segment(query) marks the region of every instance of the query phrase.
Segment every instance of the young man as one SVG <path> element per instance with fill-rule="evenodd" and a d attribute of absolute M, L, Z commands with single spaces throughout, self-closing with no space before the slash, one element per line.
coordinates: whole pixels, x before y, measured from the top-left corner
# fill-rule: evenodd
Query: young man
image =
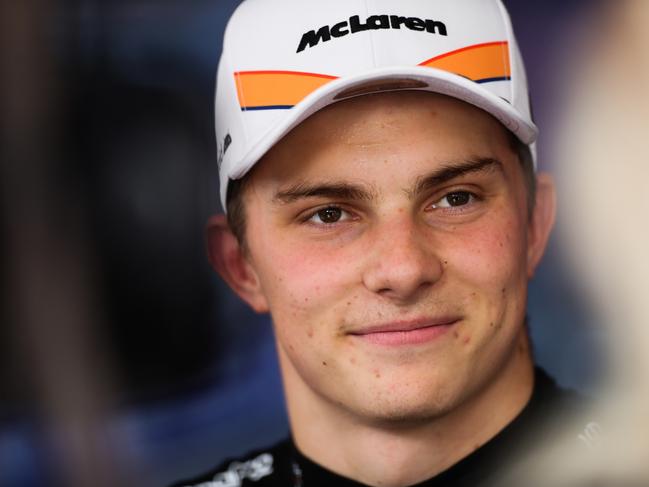
<path fill-rule="evenodd" d="M 228 486 L 323 486 L 496 485 L 502 473 L 564 400 L 564 395 L 544 373 L 534 369 L 525 324 L 527 283 L 542 256 L 554 219 L 554 188 L 549 175 L 535 173 L 533 144 L 538 132 L 530 116 L 525 74 L 507 13 L 499 0 L 246 0 L 234 15 L 226 32 L 217 85 L 216 117 L 222 202 L 228 213 L 209 222 L 209 261 L 234 291 L 256 311 L 272 315 L 291 427 L 291 439 L 236 462 L 229 462 L 201 479 L 179 485 Z"/>

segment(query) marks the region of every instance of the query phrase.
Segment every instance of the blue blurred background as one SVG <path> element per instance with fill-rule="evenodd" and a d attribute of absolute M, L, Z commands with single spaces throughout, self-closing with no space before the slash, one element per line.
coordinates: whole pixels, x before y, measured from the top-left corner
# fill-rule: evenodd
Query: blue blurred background
<path fill-rule="evenodd" d="M 239 0 L 190 0 L 71 1 L 23 0 L 0 6 L 3 36 L 0 105 L 3 132 L 0 216 L 3 269 L 0 320 L 0 486 L 116 485 L 161 486 L 210 468 L 228 457 L 274 442 L 288 433 L 269 319 L 247 310 L 212 272 L 204 256 L 203 227 L 208 216 L 219 211 L 212 108 L 213 86 L 224 26 Z M 563 385 L 591 392 L 605 362 L 589 308 L 567 268 L 555 236 L 541 269 L 531 285 L 529 311 L 536 360 Z M 552 171 L 551 143 L 556 110 L 564 91 L 559 63 L 570 62 L 574 40 L 597 4 L 592 0 L 507 0 L 528 70 L 536 120 L 541 129 L 540 167 Z"/>

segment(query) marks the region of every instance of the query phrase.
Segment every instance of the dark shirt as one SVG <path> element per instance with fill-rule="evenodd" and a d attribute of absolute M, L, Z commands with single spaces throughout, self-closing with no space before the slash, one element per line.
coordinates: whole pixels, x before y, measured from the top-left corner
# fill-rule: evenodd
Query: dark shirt
<path fill-rule="evenodd" d="M 518 416 L 491 440 L 457 463 L 434 477 L 418 484 L 414 487 L 482 487 L 499 485 L 499 480 L 509 467 L 524 459 L 528 460 L 534 453 L 534 448 L 552 444 L 552 440 L 557 431 L 553 426 L 559 418 L 568 418 L 567 427 L 574 430 L 574 443 L 575 450 L 589 447 L 579 436 L 588 425 L 578 413 L 584 408 L 584 401 L 574 392 L 563 390 L 541 369 L 536 369 L 534 389 L 529 402 Z M 193 480 L 177 483 L 175 487 L 368 487 L 363 484 L 341 476 L 328 470 L 301 454 L 290 438 L 272 447 L 252 453 L 242 460 L 230 460 L 206 475 Z"/>

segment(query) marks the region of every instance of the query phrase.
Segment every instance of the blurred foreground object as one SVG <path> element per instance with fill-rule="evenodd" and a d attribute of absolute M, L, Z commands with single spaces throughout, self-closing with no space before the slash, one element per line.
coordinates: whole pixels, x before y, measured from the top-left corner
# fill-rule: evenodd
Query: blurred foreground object
<path fill-rule="evenodd" d="M 549 453 L 547 463 L 540 462 L 538 479 L 543 479 L 543 485 L 592 486 L 624 486 L 649 485 L 649 416 L 649 387 L 647 379 L 649 372 L 649 302 L 646 297 L 649 268 L 649 227 L 647 213 L 649 209 L 649 95 L 646 88 L 649 84 L 649 32 L 646 28 L 649 18 L 649 3 L 644 0 L 607 2 L 592 20 L 582 41 L 581 56 L 574 56 L 566 78 L 570 81 L 557 149 L 557 178 L 562 211 L 568 224 L 561 229 L 576 271 L 600 316 L 609 348 L 610 366 L 601 395 L 591 414 L 601 423 L 593 422 L 581 438 L 591 446 L 591 453 L 583 458 L 567 457 L 561 449 Z"/>
<path fill-rule="evenodd" d="M 83 201 L 74 179 L 63 147 L 65 86 L 60 58 L 51 20 L 59 15 L 59 4 L 45 0 L 27 0 L 19 2 L 3 2 L 0 8 L 0 123 L 1 129 L 0 158 L 0 222 L 2 226 L 3 274 L 2 341 L 9 354 L 2 359 L 8 370 L 9 393 L 0 397 L 0 407 L 22 420 L 29 418 L 47 456 L 34 470 L 43 470 L 42 474 L 5 478 L 6 472 L 0 471 L 0 481 L 3 485 L 112 486 L 127 484 L 119 459 L 103 429 L 115 385 L 108 353 L 99 325 L 103 320 L 100 300 L 96 291 L 94 258 L 89 248 Z"/>

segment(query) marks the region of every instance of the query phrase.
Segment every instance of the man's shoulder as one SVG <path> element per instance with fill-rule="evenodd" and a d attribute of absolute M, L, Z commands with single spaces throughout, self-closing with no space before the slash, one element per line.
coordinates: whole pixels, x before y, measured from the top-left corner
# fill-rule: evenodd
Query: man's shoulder
<path fill-rule="evenodd" d="M 559 386 L 554 379 L 541 369 L 537 367 L 535 374 L 535 389 L 529 405 L 532 415 L 537 417 L 541 417 L 550 422 L 556 424 L 561 424 L 565 427 L 573 424 L 578 426 L 586 418 L 591 411 L 593 404 L 593 399 L 588 397 L 577 391 Z"/>
<path fill-rule="evenodd" d="M 175 483 L 170 487 L 269 487 L 279 485 L 287 485 L 290 478 L 290 460 L 292 453 L 292 444 L 290 440 L 286 439 L 268 448 L 252 451 L 240 458 L 232 458 L 225 461 L 219 466 L 200 476 L 187 480 Z"/>
<path fill-rule="evenodd" d="M 530 446 L 552 444 L 558 438 L 564 439 L 568 437 L 574 439 L 574 447 L 578 449 L 585 446 L 582 433 L 600 428 L 598 419 L 592 416 L 593 400 L 577 391 L 559 386 L 557 382 L 544 371 L 537 367 L 535 371 L 535 385 L 533 393 L 527 406 L 508 428 L 515 432 L 514 436 L 518 436 L 517 441 Z"/>
<path fill-rule="evenodd" d="M 531 400 L 521 415 L 510 424 L 502 435 L 506 440 L 499 443 L 500 449 L 496 450 L 505 460 L 506 469 L 496 475 L 494 485 L 574 485 L 564 479 L 564 475 L 569 474 L 573 465 L 580 465 L 584 472 L 600 457 L 595 454 L 602 445 L 606 444 L 606 427 L 602 422 L 595 404 L 596 400 L 573 390 L 562 387 L 543 371 L 537 368 L 535 386 Z M 544 475 L 541 482 L 539 476 L 541 471 Z"/>

